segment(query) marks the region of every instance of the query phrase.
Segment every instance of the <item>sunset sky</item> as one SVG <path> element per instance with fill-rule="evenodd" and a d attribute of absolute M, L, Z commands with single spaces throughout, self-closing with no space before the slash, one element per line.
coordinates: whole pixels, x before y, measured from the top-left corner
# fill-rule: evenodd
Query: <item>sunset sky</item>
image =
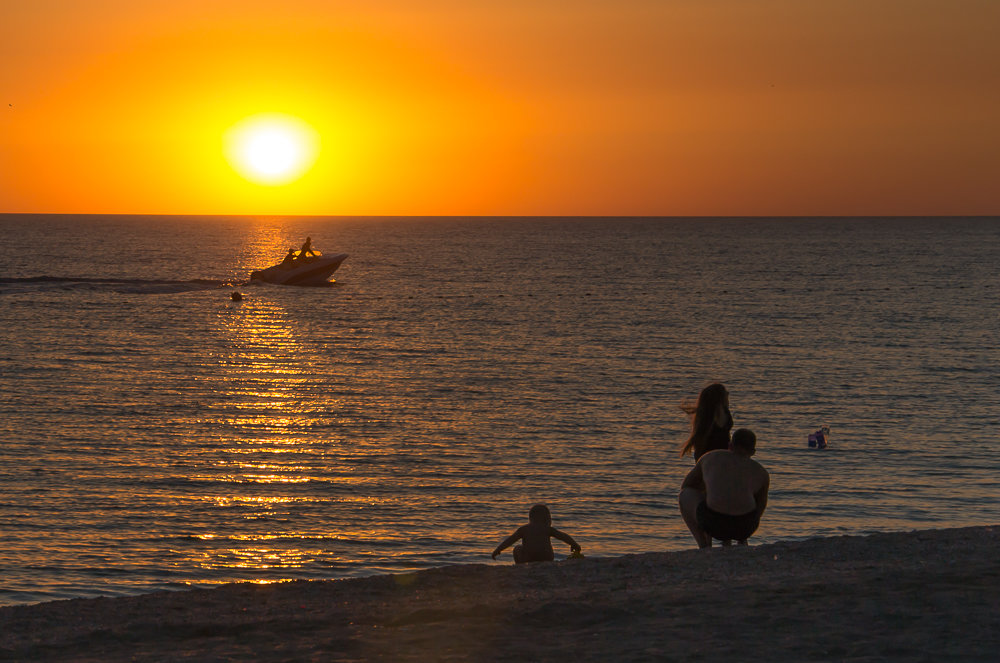
<path fill-rule="evenodd" d="M 0 212 L 218 214 L 427 215 L 1000 215 L 1000 1 L 991 0 L 397 0 L 0 0 Z M 280 117 L 302 130 L 310 155 L 268 180 L 248 172 L 247 139 L 232 139 L 254 117 Z"/>

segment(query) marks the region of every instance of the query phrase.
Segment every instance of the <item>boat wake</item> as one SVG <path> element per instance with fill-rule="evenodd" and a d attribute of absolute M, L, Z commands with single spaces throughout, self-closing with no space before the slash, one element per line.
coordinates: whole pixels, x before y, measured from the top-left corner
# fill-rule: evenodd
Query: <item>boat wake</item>
<path fill-rule="evenodd" d="M 204 279 L 182 280 L 130 279 L 75 277 L 39 276 L 24 278 L 0 278 L 0 295 L 9 294 L 66 290 L 100 291 L 133 294 L 168 294 L 215 289 L 233 285 L 224 281 Z"/>

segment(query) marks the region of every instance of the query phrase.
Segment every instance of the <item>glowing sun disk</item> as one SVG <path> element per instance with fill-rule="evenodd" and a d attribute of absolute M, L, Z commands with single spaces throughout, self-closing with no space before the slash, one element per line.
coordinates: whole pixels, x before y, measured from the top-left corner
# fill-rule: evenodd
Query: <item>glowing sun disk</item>
<path fill-rule="evenodd" d="M 285 114 L 270 113 L 251 116 L 237 123 L 226 132 L 224 139 L 224 150 L 226 158 L 235 170 L 246 179 L 259 184 L 272 185 L 286 184 L 299 178 L 313 165 L 319 153 L 319 137 L 311 127 L 300 119 Z"/>

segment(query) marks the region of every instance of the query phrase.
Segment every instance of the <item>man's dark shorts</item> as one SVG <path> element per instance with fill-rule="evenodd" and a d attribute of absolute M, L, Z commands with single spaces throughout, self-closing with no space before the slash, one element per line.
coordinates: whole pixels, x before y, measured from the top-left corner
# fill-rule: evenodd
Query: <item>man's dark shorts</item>
<path fill-rule="evenodd" d="M 703 501 L 697 507 L 696 516 L 699 527 L 716 540 L 734 540 L 741 541 L 747 539 L 755 532 L 759 525 L 759 517 L 756 510 L 745 514 L 735 516 L 716 512 L 707 507 L 707 503 Z"/>

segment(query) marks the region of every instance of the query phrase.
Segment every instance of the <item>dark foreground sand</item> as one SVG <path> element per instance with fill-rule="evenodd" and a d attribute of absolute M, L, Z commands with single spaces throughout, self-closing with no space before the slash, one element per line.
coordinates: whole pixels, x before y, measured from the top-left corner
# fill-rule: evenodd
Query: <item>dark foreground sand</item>
<path fill-rule="evenodd" d="M 519 567 L 487 564 L 455 566 L 403 575 L 324 582 L 298 582 L 267 586 L 243 584 L 204 590 L 160 593 L 128 598 L 76 600 L 0 608 L 0 658 L 18 660 L 117 661 L 123 660 L 488 661 L 763 661 L 1000 661 L 1000 526 L 822 539 L 739 548 L 632 555 L 618 558 L 576 560 Z"/>

